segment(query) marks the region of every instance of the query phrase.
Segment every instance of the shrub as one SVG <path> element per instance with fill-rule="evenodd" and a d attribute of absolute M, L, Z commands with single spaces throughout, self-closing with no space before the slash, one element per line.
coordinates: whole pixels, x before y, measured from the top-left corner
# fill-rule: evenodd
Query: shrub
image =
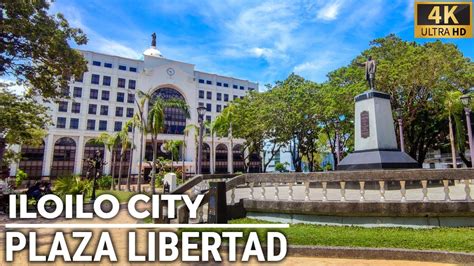
<path fill-rule="evenodd" d="M 20 169 L 19 169 L 16 174 L 15 179 L 15 183 L 17 187 L 21 186 L 22 182 L 28 178 L 28 177 L 27 173 L 26 173 Z"/>
<path fill-rule="evenodd" d="M 102 176 L 101 178 L 97 179 L 97 186 L 101 189 L 106 190 L 110 189 L 112 182 L 112 177 L 109 175 L 105 175 L 107 176 Z"/>
<path fill-rule="evenodd" d="M 81 179 L 81 177 L 72 175 L 73 176 L 62 177 L 57 179 L 54 186 L 54 193 L 64 199 L 65 195 L 69 194 L 72 195 L 83 195 L 88 198 L 92 192 L 92 181 L 87 179 Z"/>

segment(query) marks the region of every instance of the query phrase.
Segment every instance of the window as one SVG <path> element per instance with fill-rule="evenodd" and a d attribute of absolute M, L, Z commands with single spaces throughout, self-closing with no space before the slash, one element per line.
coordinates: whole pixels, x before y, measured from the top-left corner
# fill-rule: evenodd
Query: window
<path fill-rule="evenodd" d="M 233 89 L 238 89 L 238 86 L 237 85 L 233 85 Z"/>
<path fill-rule="evenodd" d="M 256 88 L 249 87 L 248 90 L 250 91 L 254 91 L 255 89 Z"/>
<path fill-rule="evenodd" d="M 212 98 L 212 92 L 208 91 L 206 97 L 207 99 L 211 100 Z"/>
<path fill-rule="evenodd" d="M 107 129 L 107 121 L 103 120 L 100 120 L 99 123 L 99 131 L 106 131 Z"/>
<path fill-rule="evenodd" d="M 100 111 L 100 115 L 108 115 L 108 106 L 104 105 L 101 105 Z"/>
<path fill-rule="evenodd" d="M 209 116 L 206 116 L 206 120 L 210 122 L 211 120 L 211 116 L 207 115 Z"/>
<path fill-rule="evenodd" d="M 228 88 L 229 86 L 229 84 L 228 83 L 224 83 L 223 86 L 223 87 Z"/>
<path fill-rule="evenodd" d="M 227 102 L 229 101 L 229 95 L 228 94 L 224 94 L 224 101 Z"/>
<path fill-rule="evenodd" d="M 133 67 L 130 67 L 129 70 L 131 72 L 137 72 L 137 68 Z"/>
<path fill-rule="evenodd" d="M 130 89 L 134 90 L 136 87 L 136 81 L 134 80 L 129 80 L 128 87 Z"/>
<path fill-rule="evenodd" d="M 121 131 L 122 127 L 122 122 L 120 121 L 116 121 L 114 124 L 114 130 L 115 132 L 120 131 Z"/>
<path fill-rule="evenodd" d="M 57 119 L 57 123 L 56 127 L 59 128 L 65 128 L 66 126 L 66 118 L 64 117 L 58 117 Z"/>
<path fill-rule="evenodd" d="M 89 104 L 88 110 L 88 114 L 92 114 L 95 115 L 97 111 L 97 105 L 95 104 Z"/>
<path fill-rule="evenodd" d="M 92 74 L 91 79 L 91 84 L 97 84 L 97 85 L 99 84 L 100 76 L 96 74 Z"/>
<path fill-rule="evenodd" d="M 119 68 L 118 66 L 119 70 L 126 70 L 126 66 L 120 65 L 119 64 Z"/>
<path fill-rule="evenodd" d="M 127 110 L 126 116 L 130 118 L 133 117 L 134 111 L 134 109 L 132 108 L 127 108 L 126 112 Z"/>
<path fill-rule="evenodd" d="M 67 112 L 68 104 L 68 102 L 62 101 L 60 103 L 59 101 L 58 111 L 61 112 Z"/>
<path fill-rule="evenodd" d="M 104 67 L 108 68 L 112 68 L 112 64 L 110 63 L 104 63 Z"/>
<path fill-rule="evenodd" d="M 77 118 L 71 118 L 70 121 L 70 129 L 78 129 L 79 127 L 79 119 Z"/>
<path fill-rule="evenodd" d="M 101 62 L 97 61 L 93 61 L 93 65 L 96 66 L 101 66 Z"/>
<path fill-rule="evenodd" d="M 212 85 L 212 81 L 208 80 L 207 79 L 206 84 L 211 85 Z"/>
<path fill-rule="evenodd" d="M 199 83 L 204 84 L 206 82 L 202 79 L 199 79 Z"/>
<path fill-rule="evenodd" d="M 123 107 L 116 107 L 115 116 L 120 117 L 124 116 L 123 115 Z"/>
<path fill-rule="evenodd" d="M 211 112 L 212 110 L 212 105 L 209 103 L 207 103 L 206 106 L 206 111 Z"/>
<path fill-rule="evenodd" d="M 74 102 L 73 104 L 72 102 L 72 107 L 71 112 L 74 113 L 80 113 L 80 109 L 81 105 L 80 103 Z"/>
<path fill-rule="evenodd" d="M 244 90 L 245 89 L 244 86 L 240 86 L 240 90 Z"/>
<path fill-rule="evenodd" d="M 198 103 L 199 107 L 203 107 L 204 105 L 204 103 L 200 102 Z"/>
<path fill-rule="evenodd" d="M 125 86 L 126 80 L 122 78 L 118 78 L 118 85 L 116 85 L 120 88 L 125 88 Z"/>
<path fill-rule="evenodd" d="M 237 99 L 239 97 L 237 95 L 233 95 L 233 100 Z"/>
<path fill-rule="evenodd" d="M 109 100 L 110 92 L 105 90 L 103 91 L 102 92 L 101 99 L 103 100 L 107 100 L 107 101 Z"/>
<path fill-rule="evenodd" d="M 80 87 L 74 87 L 73 92 L 73 97 L 79 98 L 82 97 L 82 88 Z"/>
<path fill-rule="evenodd" d="M 216 112 L 221 112 L 221 105 L 216 105 Z"/>
<path fill-rule="evenodd" d="M 218 86 L 222 86 L 222 83 L 221 82 L 217 82 L 216 85 Z"/>
<path fill-rule="evenodd" d="M 90 99 L 98 99 L 98 90 L 96 89 L 91 89 L 90 92 Z"/>
<path fill-rule="evenodd" d="M 111 77 L 109 76 L 103 76 L 103 85 L 106 86 L 110 86 L 111 84 Z"/>
<path fill-rule="evenodd" d="M 95 120 L 91 119 L 88 119 L 87 122 L 87 130 L 95 130 Z"/>
<path fill-rule="evenodd" d="M 218 101 L 222 100 L 222 93 L 217 93 L 217 99 Z"/>
<path fill-rule="evenodd" d="M 127 102 L 130 103 L 134 103 L 135 99 L 134 94 L 130 94 L 129 92 L 127 99 Z"/>
<path fill-rule="evenodd" d="M 244 99 L 244 96 L 240 96 L 240 99 Z"/>
<path fill-rule="evenodd" d="M 77 82 L 81 82 L 82 83 L 83 82 L 83 78 L 84 74 L 80 75 L 82 76 L 77 77 L 76 76 L 74 81 Z"/>
<path fill-rule="evenodd" d="M 199 98 L 202 99 L 204 98 L 204 91 L 203 90 L 199 90 Z"/>
<path fill-rule="evenodd" d="M 117 95 L 117 102 L 124 102 L 124 93 L 118 92 Z"/>
<path fill-rule="evenodd" d="M 62 95 L 67 97 L 67 95 L 68 97 L 70 92 L 69 87 L 66 87 L 61 89 L 61 93 Z"/>

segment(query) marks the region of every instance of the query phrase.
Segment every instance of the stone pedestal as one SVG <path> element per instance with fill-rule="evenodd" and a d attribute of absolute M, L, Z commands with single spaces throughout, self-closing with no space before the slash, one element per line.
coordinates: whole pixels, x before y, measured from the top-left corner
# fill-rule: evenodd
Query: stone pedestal
<path fill-rule="evenodd" d="M 419 168 L 419 164 L 407 154 L 398 150 L 390 101 L 390 95 L 379 91 L 369 90 L 355 97 L 355 151 L 343 159 L 337 167 L 337 170 L 383 169 Z"/>
<path fill-rule="evenodd" d="M 166 173 L 163 180 L 163 184 L 167 183 L 169 186 L 169 190 L 170 192 L 175 190 L 177 187 L 177 179 L 176 174 L 172 173 Z"/>

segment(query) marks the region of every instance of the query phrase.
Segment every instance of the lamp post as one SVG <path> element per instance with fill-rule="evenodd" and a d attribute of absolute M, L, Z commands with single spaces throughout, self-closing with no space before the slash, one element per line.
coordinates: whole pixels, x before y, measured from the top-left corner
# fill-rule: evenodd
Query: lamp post
<path fill-rule="evenodd" d="M 405 152 L 404 142 L 403 127 L 403 119 L 402 121 L 403 109 L 401 108 L 397 108 L 396 111 L 398 124 L 399 126 L 399 132 L 400 144 L 400 148 L 402 152 Z"/>
<path fill-rule="evenodd" d="M 198 115 L 199 129 L 199 137 L 198 156 L 197 160 L 198 160 L 197 174 L 201 174 L 202 164 L 202 144 L 203 140 L 204 120 L 204 115 L 206 111 L 206 108 L 203 106 L 201 106 L 197 108 Z"/>
<path fill-rule="evenodd" d="M 471 96 L 467 94 L 463 95 L 460 99 L 464 106 L 464 111 L 465 111 L 468 134 L 471 163 L 471 167 L 474 168 L 474 147 L 473 141 L 471 124 L 470 113 L 471 112 L 470 108 L 470 104 Z"/>

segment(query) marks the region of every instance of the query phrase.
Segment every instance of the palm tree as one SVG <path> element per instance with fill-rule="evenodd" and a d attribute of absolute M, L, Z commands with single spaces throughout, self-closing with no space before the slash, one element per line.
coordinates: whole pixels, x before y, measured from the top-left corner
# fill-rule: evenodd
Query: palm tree
<path fill-rule="evenodd" d="M 209 120 L 205 121 L 205 128 L 209 130 L 209 134 L 211 137 L 211 141 L 210 154 L 212 165 L 211 170 L 211 174 L 214 174 L 215 170 L 215 163 L 214 146 L 215 128 L 215 120 L 213 121 L 207 121 Z"/>
<path fill-rule="evenodd" d="M 119 169 L 118 186 L 118 190 L 121 190 L 122 172 L 123 160 L 126 155 L 127 148 L 128 149 L 131 145 L 131 143 L 128 134 L 128 128 L 127 124 L 125 124 L 120 132 L 117 132 L 118 138 L 118 145 L 121 147 L 120 152 Z"/>
<path fill-rule="evenodd" d="M 116 146 L 117 148 L 120 139 L 119 134 L 111 134 L 113 135 L 104 132 L 99 135 L 94 141 L 104 143 L 105 146 L 108 151 L 111 152 L 112 156 L 111 160 L 111 173 L 112 179 L 111 190 L 114 190 L 114 183 L 115 177 L 114 179 L 115 172 L 115 168 L 114 166 L 116 158 L 114 152 Z"/>
<path fill-rule="evenodd" d="M 213 128 L 217 135 L 223 137 L 228 137 L 230 142 L 230 151 L 232 155 L 231 158 L 232 158 L 231 165 L 231 173 L 233 173 L 233 145 L 232 126 L 234 121 L 234 117 L 235 107 L 232 103 L 230 105 L 225 108 L 219 116 L 215 119 Z"/>
<path fill-rule="evenodd" d="M 171 172 L 175 171 L 174 170 L 173 163 L 175 158 L 178 158 L 179 147 L 184 143 L 182 140 L 169 140 L 164 143 L 164 147 L 167 151 L 171 153 Z"/>
<path fill-rule="evenodd" d="M 179 108 L 185 112 L 186 117 L 189 117 L 189 109 L 185 101 L 178 99 L 169 99 L 165 100 L 161 98 L 155 98 L 152 107 L 148 110 L 147 125 L 147 131 L 151 134 L 153 153 L 152 166 L 151 175 L 151 179 L 152 193 L 155 194 L 155 185 L 156 165 L 158 142 L 158 135 L 163 132 L 165 125 L 165 108 Z"/>
<path fill-rule="evenodd" d="M 139 161 L 139 168 L 137 184 L 137 188 L 138 192 L 141 192 L 141 180 L 142 176 L 143 156 L 144 136 L 147 135 L 147 124 L 146 117 L 144 111 L 147 100 L 151 98 L 151 95 L 145 93 L 139 90 L 137 92 L 137 96 L 135 99 L 137 105 L 138 111 L 135 115 L 137 122 L 137 127 L 140 132 L 140 138 Z"/>
<path fill-rule="evenodd" d="M 191 130 L 194 130 L 194 139 L 196 144 L 195 147 L 196 147 L 195 152 L 195 158 L 199 157 L 197 156 L 198 150 L 198 138 L 199 126 L 198 126 L 194 124 L 188 124 L 185 128 L 183 138 L 184 144 L 186 147 L 186 136 L 188 136 Z M 196 158 L 195 168 L 196 170 L 197 168 L 197 159 Z M 184 163 L 185 165 L 184 159 L 184 155 L 183 158 L 183 170 L 184 168 Z"/>
<path fill-rule="evenodd" d="M 448 116 L 449 126 L 449 136 L 451 148 L 453 168 L 457 168 L 456 151 L 454 135 L 452 119 L 453 116 L 457 115 L 461 112 L 462 108 L 462 104 L 460 100 L 461 95 L 463 94 L 459 91 L 448 91 L 445 96 L 444 103 L 446 113 L 444 114 Z"/>
<path fill-rule="evenodd" d="M 127 186 L 127 191 L 131 191 L 130 187 L 131 183 L 131 174 L 133 162 L 133 151 L 135 148 L 134 144 L 135 142 L 135 128 L 139 127 L 139 123 L 138 116 L 134 114 L 134 117 L 126 122 L 124 126 L 124 128 L 132 128 L 132 138 L 130 148 L 131 146 L 130 154 L 129 167 L 127 175 L 127 183 L 126 188 Z"/>

